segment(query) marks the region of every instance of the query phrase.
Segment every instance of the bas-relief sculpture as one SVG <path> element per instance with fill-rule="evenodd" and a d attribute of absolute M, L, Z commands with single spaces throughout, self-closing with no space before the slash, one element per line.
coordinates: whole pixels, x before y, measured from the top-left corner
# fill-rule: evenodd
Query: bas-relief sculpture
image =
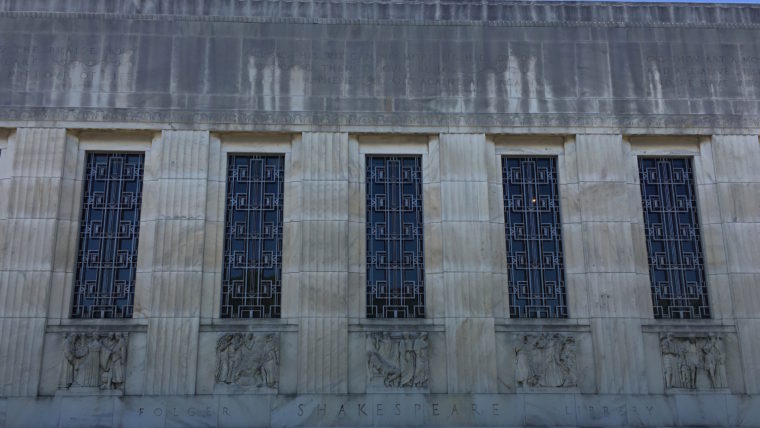
<path fill-rule="evenodd" d="M 428 333 L 400 333 L 378 332 L 368 334 L 367 368 L 368 388 L 427 388 L 429 378 Z"/>
<path fill-rule="evenodd" d="M 725 352 L 722 338 L 717 335 L 680 337 L 668 334 L 660 337 L 660 347 L 663 359 L 663 369 L 666 388 L 701 389 L 714 389 L 727 387 L 726 379 Z"/>
<path fill-rule="evenodd" d="M 577 383 L 576 345 L 575 338 L 570 335 L 555 333 L 543 333 L 539 334 L 526 334 L 520 335 L 516 338 L 515 355 L 515 380 L 518 388 L 535 387 L 575 387 Z"/>
<path fill-rule="evenodd" d="M 127 333 L 66 333 L 63 352 L 65 360 L 63 366 L 61 388 L 68 390 L 99 388 L 101 390 L 123 390 L 126 375 L 125 370 L 127 354 Z"/>
<path fill-rule="evenodd" d="M 230 333 L 222 335 L 217 341 L 216 348 L 216 365 L 215 380 L 217 384 L 222 384 L 276 390 L 278 386 L 279 372 L 279 335 L 274 333 L 263 334 L 245 333 Z"/>

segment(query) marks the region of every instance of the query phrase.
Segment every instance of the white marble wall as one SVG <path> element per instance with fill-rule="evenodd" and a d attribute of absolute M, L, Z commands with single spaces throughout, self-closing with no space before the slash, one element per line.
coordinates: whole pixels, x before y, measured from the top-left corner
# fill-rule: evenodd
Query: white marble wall
<path fill-rule="evenodd" d="M 287 313 L 297 319 L 299 326 L 297 355 L 298 361 L 298 393 L 346 393 L 348 382 L 348 299 L 349 202 L 348 198 L 349 176 L 349 141 L 347 133 L 304 133 L 302 138 L 293 143 L 292 182 L 288 189 L 294 189 L 296 199 L 287 199 L 299 207 L 297 217 L 298 238 L 288 241 L 295 247 L 288 251 L 301 251 L 296 264 L 283 268 L 290 280 L 282 285 L 296 288 L 297 300 L 288 304 L 298 304 Z"/>
<path fill-rule="evenodd" d="M 754 395 L 760 392 L 760 313 L 757 306 L 760 299 L 760 220 L 760 146 L 757 135 L 738 135 L 734 136 L 714 136 L 712 140 L 712 154 L 714 163 L 722 232 L 727 254 L 725 259 L 731 298 L 731 304 L 738 334 L 747 392 Z"/>
<path fill-rule="evenodd" d="M 440 134 L 440 173 L 444 298 L 443 300 L 446 337 L 447 384 L 449 393 L 492 393 L 497 391 L 496 360 L 494 328 L 495 315 L 504 313 L 504 287 L 506 255 L 503 224 L 491 221 L 491 204 L 495 202 L 489 198 L 489 183 L 501 174 L 495 167 L 492 144 L 488 142 L 483 134 Z"/>
<path fill-rule="evenodd" d="M 136 284 L 145 288 L 141 292 L 143 298 L 135 312 L 148 320 L 144 394 L 193 394 L 195 390 L 201 288 L 203 280 L 203 259 L 205 239 L 205 224 L 209 155 L 209 133 L 192 131 L 165 131 L 154 143 L 150 158 L 146 160 L 146 169 L 150 168 L 154 180 L 145 179 L 144 198 L 150 199 L 149 192 L 153 193 L 155 208 L 141 213 L 145 226 L 140 237 L 140 250 L 146 249 L 145 254 L 138 254 L 138 259 L 153 257 L 149 267 L 150 283 Z"/>
<path fill-rule="evenodd" d="M 64 242 L 69 229 L 67 207 L 60 197 L 64 187 L 64 182 L 71 181 L 77 160 L 69 148 L 66 130 L 53 128 L 20 129 L 9 136 L 7 148 L 2 154 L 2 171 L 0 177 L 4 194 L 0 199 L 0 235 L 2 239 L 0 255 L 0 360 L 4 362 L 0 367 L 0 396 L 36 396 L 38 389 L 47 309 L 56 268 L 56 242 L 60 216 L 64 217 L 61 227 Z M 55 282 L 64 282 L 59 270 Z"/>
<path fill-rule="evenodd" d="M 523 409 L 538 409 L 561 402 L 578 409 L 579 393 L 602 397 L 665 394 L 659 343 L 660 334 L 720 334 L 725 338 L 728 394 L 757 394 L 760 389 L 760 293 L 758 289 L 760 258 L 760 144 L 756 135 L 680 138 L 625 137 L 619 134 L 513 137 L 478 134 L 390 135 L 351 135 L 341 132 L 264 135 L 213 134 L 205 131 L 109 132 L 90 133 L 60 129 L 21 129 L 0 133 L 0 361 L 0 397 L 57 395 L 63 335 L 67 331 L 113 330 L 130 331 L 127 396 L 220 395 L 213 380 L 216 337 L 231 330 L 280 333 L 280 394 L 333 397 L 366 393 L 366 336 L 373 331 L 424 331 L 429 334 L 430 393 L 485 397 L 495 393 L 518 396 Z M 135 150 L 147 153 L 134 316 L 131 320 L 73 320 L 68 317 L 75 264 L 84 157 L 87 150 Z M 219 310 L 227 153 L 284 153 L 286 158 L 283 266 L 282 318 L 278 320 L 221 320 Z M 423 156 L 426 319 L 395 321 L 365 319 L 366 262 L 364 157 L 368 153 L 415 153 Z M 569 319 L 547 321 L 509 319 L 500 156 L 508 153 L 558 156 Z M 679 155 L 693 157 L 713 320 L 672 322 L 653 319 L 636 157 L 645 155 Z M 514 337 L 531 332 L 554 332 L 577 337 L 579 380 L 573 388 L 556 390 L 547 402 L 547 390 L 517 390 L 514 381 Z M 273 400 L 268 404 L 275 414 L 298 404 Z M 547 423 L 555 416 L 537 417 L 523 422 Z M 609 406 L 631 406 L 611 399 Z"/>

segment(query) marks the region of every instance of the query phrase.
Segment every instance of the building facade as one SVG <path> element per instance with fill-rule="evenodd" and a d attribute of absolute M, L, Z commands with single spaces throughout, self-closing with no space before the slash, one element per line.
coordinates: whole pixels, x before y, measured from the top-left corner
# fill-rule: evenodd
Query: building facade
<path fill-rule="evenodd" d="M 518 3 L 497 1 L 95 0 L 0 2 L 0 426 L 398 426 L 402 425 L 571 426 L 760 426 L 760 7 L 692 4 Z"/>

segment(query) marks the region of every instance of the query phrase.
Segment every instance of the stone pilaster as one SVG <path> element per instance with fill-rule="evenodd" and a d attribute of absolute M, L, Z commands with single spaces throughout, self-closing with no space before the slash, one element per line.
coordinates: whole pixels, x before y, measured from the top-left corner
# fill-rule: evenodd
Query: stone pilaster
<path fill-rule="evenodd" d="M 760 143 L 757 135 L 721 135 L 712 137 L 712 149 L 723 234 L 726 250 L 726 263 L 735 319 L 739 337 L 739 343 L 744 373 L 746 392 L 752 394 L 760 393 L 760 367 L 757 363 L 760 358 L 760 313 L 756 304 L 760 299 L 760 233 L 760 152 Z"/>
<path fill-rule="evenodd" d="M 633 230 L 642 229 L 637 225 L 643 221 L 635 178 L 635 165 L 631 166 L 628 146 L 623 144 L 621 134 L 579 134 L 576 141 L 581 226 L 588 298 L 588 308 L 591 321 L 597 384 L 600 393 L 636 393 L 646 391 L 641 318 L 651 318 L 651 307 L 646 304 L 649 297 L 646 257 L 636 257 Z"/>
<path fill-rule="evenodd" d="M 75 163 L 76 159 L 67 159 L 67 137 L 64 129 L 44 128 L 20 128 L 10 139 L 7 151 L 3 152 L 3 165 L 10 166 L 9 170 L 0 173 L 0 180 L 8 195 L 0 204 L 0 263 L 0 358 L 3 362 L 0 372 L 0 396 L 37 395 L 42 354 L 44 331 L 55 258 L 56 238 L 65 162 Z"/>
<path fill-rule="evenodd" d="M 443 260 L 443 284 L 445 307 L 447 377 L 449 393 L 492 393 L 497 391 L 496 374 L 494 313 L 503 314 L 503 279 L 505 250 L 503 225 L 491 221 L 491 207 L 489 203 L 489 170 L 494 170 L 493 157 L 494 150 L 482 134 L 440 134 L 440 189 Z"/>
<path fill-rule="evenodd" d="M 348 254 L 349 242 L 348 203 L 349 173 L 348 158 L 349 146 L 348 135 L 344 133 L 306 133 L 293 143 L 291 182 L 286 190 L 295 192 L 296 200 L 289 196 L 287 202 L 299 204 L 299 215 L 285 220 L 299 223 L 296 227 L 290 226 L 296 236 L 288 238 L 287 245 L 301 254 L 285 256 L 298 263 L 285 267 L 287 277 L 283 286 L 298 287 L 296 312 L 288 309 L 287 316 L 297 318 L 299 323 L 298 356 L 298 379 L 297 388 L 299 393 L 347 393 L 348 362 Z M 293 296 L 292 290 L 287 295 Z"/>
<path fill-rule="evenodd" d="M 145 381 L 145 394 L 194 394 L 195 388 L 201 289 L 203 278 L 204 233 L 206 209 L 209 143 L 209 132 L 183 131 L 165 131 L 155 142 L 146 166 L 145 196 L 143 215 L 139 258 L 147 261 L 137 268 L 144 280 L 141 300 L 136 298 L 135 316 L 148 318 L 148 332 Z"/>

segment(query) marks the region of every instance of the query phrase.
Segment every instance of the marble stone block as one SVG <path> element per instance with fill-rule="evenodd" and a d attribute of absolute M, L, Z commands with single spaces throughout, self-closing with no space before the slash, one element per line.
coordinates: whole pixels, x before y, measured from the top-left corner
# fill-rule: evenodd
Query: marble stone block
<path fill-rule="evenodd" d="M 582 224 L 582 232 L 584 236 L 585 246 L 584 253 L 588 272 L 628 273 L 635 272 L 632 241 L 630 223 L 624 222 L 587 222 Z"/>
<path fill-rule="evenodd" d="M 760 299 L 760 287 L 757 286 L 760 284 L 760 274 L 754 273 L 733 273 L 728 275 L 728 282 L 731 292 L 731 305 L 734 315 L 738 318 L 758 318 L 756 299 Z"/>
<path fill-rule="evenodd" d="M 616 134 L 578 134 L 576 138 L 576 146 L 578 161 L 578 174 L 580 182 L 589 182 L 604 181 L 623 182 L 627 181 L 626 169 L 624 165 L 628 160 L 624 155 L 621 136 Z"/>
<path fill-rule="evenodd" d="M 145 380 L 144 393 L 153 395 L 178 394 L 195 394 L 197 353 L 190 350 L 197 350 L 199 323 L 198 318 L 162 318 L 152 317 L 148 327 L 148 340 L 146 348 L 146 363 L 144 372 Z"/>
<path fill-rule="evenodd" d="M 586 277 L 590 311 L 590 316 L 595 318 L 618 317 L 651 317 L 650 307 L 646 303 L 650 298 L 648 287 L 644 287 L 635 273 L 586 273 Z"/>
<path fill-rule="evenodd" d="M 700 224 L 703 225 L 721 223 L 723 220 L 723 215 L 721 208 L 723 203 L 719 200 L 721 185 L 711 183 L 709 184 L 701 184 L 696 186 L 696 197 L 698 201 L 697 213 Z"/>
<path fill-rule="evenodd" d="M 497 389 L 496 365 L 493 318 L 461 318 L 449 317 L 445 319 L 446 331 L 446 352 L 448 389 L 448 393 L 495 393 Z"/>
<path fill-rule="evenodd" d="M 319 181 L 303 181 L 301 184 L 302 199 L 299 206 L 301 214 L 303 218 L 315 221 L 319 220 L 326 221 L 348 221 L 348 209 L 349 183 L 345 180 L 339 180 L 331 181 L 321 180 Z"/>
<path fill-rule="evenodd" d="M 751 319 L 738 319 L 737 324 L 738 336 L 743 368 L 746 391 L 749 394 L 757 394 L 760 389 L 760 368 L 756 363 L 760 354 L 760 321 L 756 317 Z"/>
<path fill-rule="evenodd" d="M 625 221 L 638 221 L 642 218 L 641 203 L 637 198 L 638 194 L 636 186 L 623 182 L 584 182 L 579 184 L 579 206 L 584 222 Z"/>
<path fill-rule="evenodd" d="M 611 318 L 592 318 L 591 325 L 594 353 L 594 361 L 599 393 L 643 393 L 647 391 L 647 384 L 645 375 L 643 341 L 639 319 Z"/>
<path fill-rule="evenodd" d="M 760 182 L 754 183 L 718 183 L 717 188 L 721 218 L 726 222 L 740 222 L 755 223 L 760 222 L 760 195 Z M 702 206 L 702 201 L 700 198 L 700 209 Z"/>
<path fill-rule="evenodd" d="M 327 180 L 348 181 L 348 134 L 344 133 L 314 132 L 303 132 L 301 141 L 293 144 L 293 157 L 300 159 L 301 168 L 296 170 L 292 176 L 294 180 Z"/>
<path fill-rule="evenodd" d="M 760 161 L 760 142 L 757 135 L 714 135 L 712 139 L 711 147 L 715 165 L 716 176 L 716 181 L 720 183 L 741 182 L 751 182 L 755 183 L 760 182 L 760 171 L 756 166 Z"/>
<path fill-rule="evenodd" d="M 348 249 L 347 245 L 348 235 L 348 221 L 321 221 L 303 220 L 301 224 L 301 271 L 311 271 L 315 272 L 324 271 L 346 271 L 348 264 Z"/>
<path fill-rule="evenodd" d="M 444 271 L 457 272 L 490 272 L 502 262 L 500 257 L 492 252 L 492 246 L 491 239 L 502 239 L 502 234 L 493 237 L 491 224 L 484 222 L 442 222 L 443 244 L 443 261 Z"/>
<path fill-rule="evenodd" d="M 5 317 L 0 319 L 0 360 L 4 362 L 0 368 L 0 378 L 2 382 L 0 386 L 0 395 L 5 397 L 32 396 L 37 396 L 40 376 L 40 368 L 42 355 L 45 318 L 19 317 Z"/>
<path fill-rule="evenodd" d="M 347 381 L 348 364 L 346 350 L 348 343 L 348 328 L 346 318 L 330 318 L 326 317 L 312 318 L 300 318 L 298 352 L 298 393 L 347 393 Z"/>
<path fill-rule="evenodd" d="M 299 277 L 298 293 L 299 295 L 299 310 L 298 315 L 305 317 L 315 316 L 324 317 L 336 317 L 345 316 L 348 303 L 346 292 L 348 284 L 348 272 L 302 272 Z"/>
<path fill-rule="evenodd" d="M 760 223 L 727 223 L 723 225 L 723 232 L 726 242 L 731 243 L 726 248 L 727 252 L 728 268 L 729 273 L 760 273 L 760 242 L 757 238 L 760 234 Z"/>
<path fill-rule="evenodd" d="M 484 134 L 440 134 L 440 181 L 479 181 L 486 182 L 488 179 L 486 165 L 488 153 Z"/>
<path fill-rule="evenodd" d="M 445 181 L 440 184 L 441 194 L 442 216 L 443 222 L 460 221 L 490 221 L 489 209 L 488 186 L 486 182 L 462 181 Z"/>

